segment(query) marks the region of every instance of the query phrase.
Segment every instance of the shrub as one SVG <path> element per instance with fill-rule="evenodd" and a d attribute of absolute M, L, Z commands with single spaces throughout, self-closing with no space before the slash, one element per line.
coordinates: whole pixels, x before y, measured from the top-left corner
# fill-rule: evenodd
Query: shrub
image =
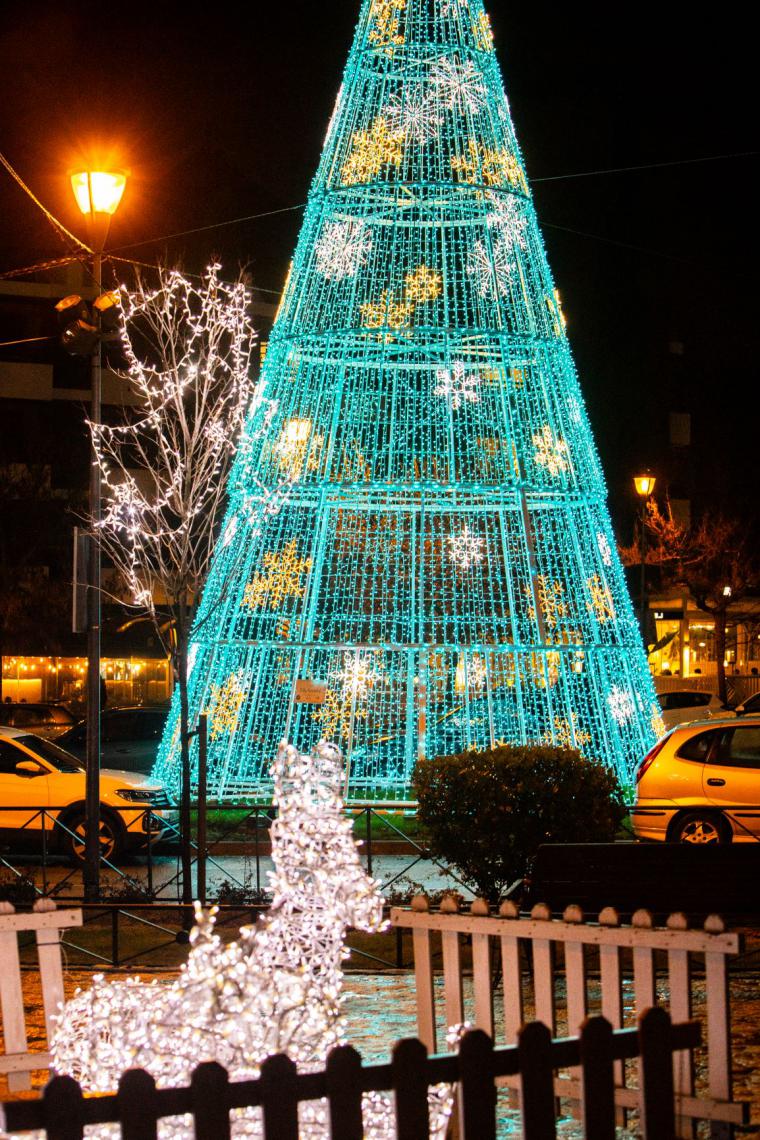
<path fill-rule="evenodd" d="M 467 883 L 494 902 L 508 885 L 524 875 L 527 862 L 544 842 L 611 842 L 625 813 L 616 779 L 606 768 L 581 757 L 577 751 L 551 746 L 501 746 L 488 750 L 441 757 L 417 765 L 412 782 L 419 805 L 419 819 L 426 831 L 432 853 L 455 866 Z"/>

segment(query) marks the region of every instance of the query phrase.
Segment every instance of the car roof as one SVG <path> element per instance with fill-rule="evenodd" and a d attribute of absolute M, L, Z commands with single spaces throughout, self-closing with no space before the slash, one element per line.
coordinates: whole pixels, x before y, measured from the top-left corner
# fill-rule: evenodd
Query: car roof
<path fill-rule="evenodd" d="M 13 728 L 0 725 L 0 738 L 10 739 L 24 737 L 33 736 L 36 735 L 27 728 Z M 42 739 L 38 737 L 37 739 Z"/>
<path fill-rule="evenodd" d="M 679 723 L 670 731 L 677 732 L 686 729 L 693 730 L 726 727 L 735 727 L 745 724 L 760 721 L 760 714 L 749 714 L 745 717 L 738 718 L 732 714 L 727 715 L 696 719 Z"/>

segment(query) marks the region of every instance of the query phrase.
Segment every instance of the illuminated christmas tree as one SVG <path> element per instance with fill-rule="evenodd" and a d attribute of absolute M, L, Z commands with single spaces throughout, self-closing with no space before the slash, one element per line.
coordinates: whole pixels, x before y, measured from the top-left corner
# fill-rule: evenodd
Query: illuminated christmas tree
<path fill-rule="evenodd" d="M 228 514 L 202 602 L 191 655 L 191 714 L 210 713 L 210 784 L 222 797 L 265 789 L 268 758 L 283 736 L 307 749 L 322 735 L 344 749 L 350 794 L 404 797 L 417 759 L 498 742 L 549 741 L 572 746 L 613 768 L 625 783 L 660 728 L 659 711 L 612 533 L 602 476 L 481 0 L 365 0 L 263 368 L 263 397 L 251 417 L 230 482 Z M 177 784 L 177 709 L 173 710 L 155 774 Z"/>

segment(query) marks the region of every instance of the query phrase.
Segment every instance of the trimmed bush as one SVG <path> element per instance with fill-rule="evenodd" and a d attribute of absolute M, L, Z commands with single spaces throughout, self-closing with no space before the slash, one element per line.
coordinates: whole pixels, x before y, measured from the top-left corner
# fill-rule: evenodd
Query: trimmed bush
<path fill-rule="evenodd" d="M 533 746 L 500 746 L 490 750 L 440 757 L 417 765 L 412 784 L 419 803 L 418 817 L 425 830 L 432 853 L 455 866 L 468 884 L 493 902 L 513 882 L 524 875 L 527 864 L 541 844 L 549 842 L 610 842 L 626 813 L 616 779 L 607 769 L 580 756 L 576 750 L 537 745 Z"/>

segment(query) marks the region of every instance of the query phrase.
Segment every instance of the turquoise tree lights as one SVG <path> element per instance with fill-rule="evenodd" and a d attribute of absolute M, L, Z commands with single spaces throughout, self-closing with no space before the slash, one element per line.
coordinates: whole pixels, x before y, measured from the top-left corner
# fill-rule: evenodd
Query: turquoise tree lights
<path fill-rule="evenodd" d="M 481 0 L 365 0 L 262 372 L 263 397 L 253 412 L 230 480 L 228 512 L 201 607 L 191 654 L 191 716 L 208 711 L 210 788 L 222 797 L 261 789 L 278 742 L 286 736 L 304 750 L 323 735 L 344 749 L 350 794 L 403 796 L 417 759 L 498 741 L 551 741 L 572 746 L 614 768 L 625 783 L 660 728 L 659 711 L 610 526 L 602 477 Z M 168 724 L 156 775 L 177 782 L 177 706 Z"/>

